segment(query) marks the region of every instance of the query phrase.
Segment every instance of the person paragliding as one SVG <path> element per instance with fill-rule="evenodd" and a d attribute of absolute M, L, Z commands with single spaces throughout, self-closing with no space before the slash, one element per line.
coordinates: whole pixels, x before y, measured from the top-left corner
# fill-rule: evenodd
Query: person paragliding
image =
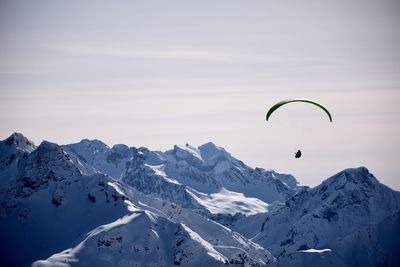
<path fill-rule="evenodd" d="M 316 106 L 326 113 L 326 114 L 328 117 L 330 122 L 332 122 L 332 117 L 329 111 L 322 105 L 314 101 L 305 99 L 285 99 L 287 100 L 283 100 L 273 105 L 268 111 L 266 115 L 266 120 L 268 121 L 271 115 L 272 114 L 278 109 L 284 105 L 291 103 L 297 102 L 301 102 L 311 104 Z M 300 158 L 302 154 L 302 153 L 299 149 L 295 154 L 295 158 Z"/>

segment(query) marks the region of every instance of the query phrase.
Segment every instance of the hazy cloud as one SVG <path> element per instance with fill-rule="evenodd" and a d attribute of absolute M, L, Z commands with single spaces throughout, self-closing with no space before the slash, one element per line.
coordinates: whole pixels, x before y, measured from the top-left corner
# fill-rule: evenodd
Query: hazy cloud
<path fill-rule="evenodd" d="M 57 51 L 79 55 L 109 57 L 132 58 L 150 59 L 169 60 L 189 60 L 212 61 L 221 62 L 244 61 L 252 61 L 259 59 L 255 56 L 248 56 L 239 54 L 229 53 L 222 51 L 191 50 L 180 49 L 168 50 L 169 49 L 161 50 L 149 50 L 128 48 L 100 46 L 76 44 L 66 44 L 64 45 L 46 45 L 47 48 Z"/>

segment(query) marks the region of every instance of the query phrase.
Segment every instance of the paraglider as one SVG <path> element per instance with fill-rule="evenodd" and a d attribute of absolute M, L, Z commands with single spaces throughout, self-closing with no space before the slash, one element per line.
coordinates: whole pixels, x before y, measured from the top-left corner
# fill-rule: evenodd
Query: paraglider
<path fill-rule="evenodd" d="M 279 102 L 272 106 L 268 111 L 266 117 L 267 122 L 272 113 L 273 113 L 282 106 L 289 103 L 298 102 L 302 102 L 312 104 L 318 107 L 324 111 L 327 114 L 330 121 L 331 123 L 332 121 L 332 117 L 330 113 L 325 107 L 318 103 L 317 102 L 305 99 L 288 99 Z"/>
<path fill-rule="evenodd" d="M 305 99 L 285 99 L 287 100 L 283 100 L 273 105 L 268 111 L 266 115 L 266 120 L 268 121 L 271 115 L 278 109 L 284 105 L 295 102 L 302 102 L 314 105 L 321 109 L 321 110 L 325 112 L 328 117 L 330 122 L 332 122 L 332 117 L 329 111 L 322 105 L 314 101 Z M 302 155 L 302 153 L 299 149 L 295 154 L 295 158 L 300 158 Z"/>

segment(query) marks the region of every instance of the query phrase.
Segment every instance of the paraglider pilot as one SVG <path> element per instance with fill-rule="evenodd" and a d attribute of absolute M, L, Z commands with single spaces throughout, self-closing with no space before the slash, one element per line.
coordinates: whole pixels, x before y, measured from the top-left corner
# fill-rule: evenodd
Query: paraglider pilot
<path fill-rule="evenodd" d="M 327 115 L 329 119 L 330 122 L 332 122 L 332 117 L 330 113 L 325 107 L 318 103 L 314 101 L 305 99 L 288 99 L 280 101 L 272 106 L 268 111 L 266 115 L 266 120 L 268 121 L 270 116 L 278 109 L 282 106 L 287 104 L 290 103 L 298 102 L 302 102 L 315 105 L 316 106 L 323 110 Z M 295 154 L 295 158 L 300 158 L 302 155 L 301 151 L 299 149 Z"/>

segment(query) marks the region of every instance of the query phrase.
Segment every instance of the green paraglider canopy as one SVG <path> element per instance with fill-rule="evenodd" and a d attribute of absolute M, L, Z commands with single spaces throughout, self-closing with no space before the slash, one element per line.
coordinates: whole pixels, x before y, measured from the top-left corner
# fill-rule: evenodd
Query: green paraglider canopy
<path fill-rule="evenodd" d="M 279 102 L 272 106 L 268 111 L 266 117 L 266 119 L 268 122 L 270 115 L 282 106 L 289 103 L 298 102 L 303 102 L 315 105 L 321 109 L 328 115 L 330 122 L 332 122 L 332 117 L 330 113 L 325 107 L 318 103 L 317 102 L 305 99 L 288 99 Z"/>

